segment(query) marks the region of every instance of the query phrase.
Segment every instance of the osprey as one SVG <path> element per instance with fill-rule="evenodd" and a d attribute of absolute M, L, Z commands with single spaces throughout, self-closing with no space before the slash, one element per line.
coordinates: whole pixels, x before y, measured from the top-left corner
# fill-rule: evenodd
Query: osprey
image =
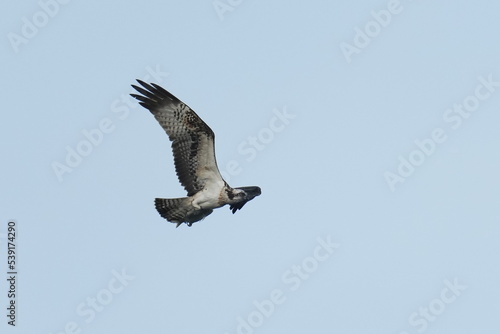
<path fill-rule="evenodd" d="M 189 227 L 194 223 L 203 219 L 212 213 L 214 209 L 229 204 L 233 214 L 240 209 L 249 201 L 261 194 L 261 189 L 255 186 L 235 188 L 230 187 L 222 177 L 216 163 L 214 143 L 215 135 L 208 125 L 188 106 L 173 95 L 158 85 L 137 80 L 142 87 L 134 85 L 131 86 L 143 95 L 131 94 L 131 96 L 140 101 L 139 104 L 150 111 L 165 131 L 172 142 L 172 147 L 176 172 L 180 182 L 187 192 L 187 197 L 169 199 L 155 198 L 155 206 L 160 215 L 164 218 L 178 226 L 185 222 Z"/>

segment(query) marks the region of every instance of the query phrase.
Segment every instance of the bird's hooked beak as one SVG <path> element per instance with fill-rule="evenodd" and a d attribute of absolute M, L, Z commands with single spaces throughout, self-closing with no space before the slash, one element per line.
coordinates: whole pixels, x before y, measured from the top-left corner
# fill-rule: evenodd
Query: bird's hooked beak
<path fill-rule="evenodd" d="M 245 187 L 240 187 L 235 189 L 243 190 L 246 194 L 246 200 L 248 201 L 252 199 L 261 194 L 261 190 L 260 187 L 254 186 L 249 186 Z"/>
<path fill-rule="evenodd" d="M 238 190 L 242 190 L 245 194 L 245 199 L 237 203 L 230 205 L 230 210 L 231 210 L 233 214 L 238 210 L 240 210 L 247 202 L 260 195 L 261 191 L 260 187 L 254 186 L 247 186 L 249 187 L 244 187 L 234 188 Z"/>

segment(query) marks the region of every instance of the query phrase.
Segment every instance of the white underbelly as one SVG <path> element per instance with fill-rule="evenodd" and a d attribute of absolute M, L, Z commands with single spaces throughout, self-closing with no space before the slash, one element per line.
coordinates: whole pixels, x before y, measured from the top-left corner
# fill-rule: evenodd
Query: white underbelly
<path fill-rule="evenodd" d="M 193 196 L 193 200 L 192 205 L 197 208 L 206 209 L 212 209 L 217 208 L 222 206 L 219 201 L 219 197 L 221 189 L 222 188 L 208 187 L 203 190 L 197 193 Z"/>

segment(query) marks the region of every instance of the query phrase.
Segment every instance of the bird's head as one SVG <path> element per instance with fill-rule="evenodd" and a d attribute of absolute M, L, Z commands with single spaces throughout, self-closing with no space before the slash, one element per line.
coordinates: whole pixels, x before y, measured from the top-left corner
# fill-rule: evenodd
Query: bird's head
<path fill-rule="evenodd" d="M 261 191 L 260 187 L 254 186 L 246 186 L 248 187 L 243 187 L 235 188 L 233 194 L 234 196 L 233 201 L 235 202 L 230 205 L 230 209 L 233 213 L 233 214 L 238 210 L 242 208 L 247 202 L 260 195 Z"/>

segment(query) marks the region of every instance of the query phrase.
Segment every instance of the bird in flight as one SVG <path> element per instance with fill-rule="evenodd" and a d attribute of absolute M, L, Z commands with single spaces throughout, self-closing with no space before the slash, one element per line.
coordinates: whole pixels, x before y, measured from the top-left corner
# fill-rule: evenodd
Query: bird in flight
<path fill-rule="evenodd" d="M 139 94 L 130 94 L 145 108 L 151 112 L 167 134 L 171 142 L 176 172 L 180 182 L 187 192 L 187 197 L 167 199 L 163 198 L 155 198 L 156 209 L 162 217 L 178 226 L 185 222 L 188 226 L 203 219 L 212 213 L 214 209 L 229 204 L 233 214 L 240 209 L 249 201 L 261 194 L 261 189 L 256 186 L 251 186 L 235 188 L 230 187 L 222 177 L 216 163 L 214 140 L 216 135 L 205 122 L 187 105 L 160 86 L 154 83 L 148 84 L 140 80 L 136 80 L 142 87 L 131 85 Z"/>

